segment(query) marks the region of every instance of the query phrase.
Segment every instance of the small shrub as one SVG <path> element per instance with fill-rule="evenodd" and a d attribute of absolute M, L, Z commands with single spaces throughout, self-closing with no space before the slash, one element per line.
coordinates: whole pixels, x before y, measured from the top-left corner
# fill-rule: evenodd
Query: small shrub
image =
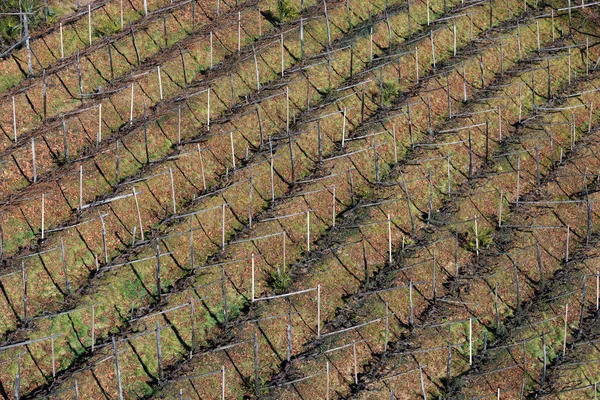
<path fill-rule="evenodd" d="M 397 81 L 387 81 L 382 84 L 382 91 L 381 95 L 382 99 L 382 103 L 387 106 L 391 105 L 392 101 L 400 94 L 400 87 Z"/>
<path fill-rule="evenodd" d="M 93 28 L 93 37 L 97 38 L 102 37 L 106 35 L 113 35 L 121 31 L 120 23 L 111 19 L 106 19 L 101 22 Z"/>
<path fill-rule="evenodd" d="M 467 249 L 473 252 L 477 250 L 477 242 L 478 240 L 479 250 L 485 249 L 490 246 L 493 242 L 493 233 L 492 229 L 488 228 L 482 229 L 483 228 L 478 229 L 477 235 L 475 235 L 475 228 L 473 225 L 472 230 L 472 237 L 467 244 Z"/>
<path fill-rule="evenodd" d="M 287 22 L 293 20 L 298 17 L 299 13 L 298 9 L 297 9 L 293 3 L 293 0 L 280 0 L 278 4 L 278 10 L 279 18 L 281 22 Z"/>
<path fill-rule="evenodd" d="M 270 282 L 270 286 L 275 290 L 279 292 L 285 292 L 292 282 L 290 275 L 286 272 L 282 272 L 277 270 L 271 273 L 270 278 L 271 278 Z"/>

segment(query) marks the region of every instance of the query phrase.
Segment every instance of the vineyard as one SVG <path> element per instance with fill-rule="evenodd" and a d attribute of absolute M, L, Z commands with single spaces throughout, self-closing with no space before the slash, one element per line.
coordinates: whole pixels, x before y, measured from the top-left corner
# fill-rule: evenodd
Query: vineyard
<path fill-rule="evenodd" d="M 600 2 L 566 0 L 8 0 L 0 8 L 0 393 L 4 399 L 219 399 L 242 398 L 287 399 L 598 399 L 600 388 Z"/>

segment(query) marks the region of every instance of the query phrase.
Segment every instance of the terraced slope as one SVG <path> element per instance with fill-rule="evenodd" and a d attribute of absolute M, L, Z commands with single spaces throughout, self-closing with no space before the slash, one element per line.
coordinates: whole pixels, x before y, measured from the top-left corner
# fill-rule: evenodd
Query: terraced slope
<path fill-rule="evenodd" d="M 38 65 L 28 73 L 25 48 L 5 60 L 8 79 L 0 94 L 1 164 L 0 364 L 0 394 L 5 398 L 501 398 L 593 396 L 597 387 L 596 353 L 598 302 L 598 208 L 595 197 L 600 180 L 596 145 L 600 120 L 596 5 L 565 2 L 394 0 L 197 2 L 193 1 L 131 5 L 126 23 L 103 36 L 102 29 L 120 19 L 120 2 L 98 4 L 105 14 L 89 19 L 93 42 L 71 39 L 59 57 L 53 48 L 65 20 L 33 37 L 31 43 L 46 42 L 47 51 L 32 46 Z M 73 35 L 87 32 L 72 21 Z"/>

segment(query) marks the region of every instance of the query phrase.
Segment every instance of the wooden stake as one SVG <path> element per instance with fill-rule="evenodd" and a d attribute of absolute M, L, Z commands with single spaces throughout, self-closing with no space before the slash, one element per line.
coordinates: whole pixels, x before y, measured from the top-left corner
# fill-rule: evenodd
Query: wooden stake
<path fill-rule="evenodd" d="M 91 47 L 92 41 L 92 35 L 91 16 L 91 4 L 88 4 L 88 35 L 89 43 L 88 43 Z"/>
<path fill-rule="evenodd" d="M 209 56 L 210 62 L 210 67 L 212 70 L 213 66 L 213 32 L 211 31 L 209 36 L 210 46 L 210 58 Z"/>
<path fill-rule="evenodd" d="M 36 162 L 35 143 L 35 139 L 36 138 L 32 137 L 31 142 L 32 157 L 33 175 L 33 183 L 36 183 L 37 181 L 37 167 Z"/>
<path fill-rule="evenodd" d="M 392 243 L 391 224 L 391 218 L 390 214 L 387 214 L 388 235 L 388 261 L 390 265 L 393 263 L 392 250 Z"/>
<path fill-rule="evenodd" d="M 24 265 L 24 261 L 22 261 L 21 264 L 22 279 L 23 291 L 23 321 L 27 321 L 28 319 L 27 306 L 28 294 L 27 275 L 26 270 Z"/>
<path fill-rule="evenodd" d="M 132 190 L 136 207 L 140 232 L 142 242 L 144 239 L 144 232 L 143 227 L 140 210 L 136 190 L 135 192 L 135 187 L 132 187 Z"/>
<path fill-rule="evenodd" d="M 95 344 L 95 306 L 96 305 L 92 304 L 92 308 L 91 327 L 91 350 L 92 354 L 94 352 Z"/>
<path fill-rule="evenodd" d="M 310 252 L 310 211 L 306 211 L 306 225 L 307 227 L 306 238 L 307 252 Z"/>
<path fill-rule="evenodd" d="M 255 264 L 254 253 L 252 253 L 251 258 L 251 301 L 254 302 L 255 298 Z"/>
<path fill-rule="evenodd" d="M 162 82 L 161 71 L 161 67 L 159 66 L 157 66 L 157 72 L 159 88 L 159 98 L 162 102 L 163 98 L 163 91 Z"/>
<path fill-rule="evenodd" d="M 12 108 L 13 124 L 13 128 L 14 142 L 17 143 L 17 127 L 16 114 L 15 99 L 13 95 L 12 97 Z"/>
<path fill-rule="evenodd" d="M 472 365 L 473 358 L 472 343 L 472 318 L 469 318 L 469 365 Z"/>
<path fill-rule="evenodd" d="M 161 329 L 159 321 L 156 321 L 156 337 L 157 357 L 157 361 L 159 380 L 163 380 L 162 356 L 161 339 L 160 333 Z"/>
<path fill-rule="evenodd" d="M 121 380 L 121 375 L 118 358 L 117 344 L 114 335 L 112 337 L 113 351 L 113 355 L 115 362 L 115 367 L 117 375 L 117 380 L 119 392 L 119 399 L 124 400 L 123 391 Z"/>
<path fill-rule="evenodd" d="M 44 193 L 42 193 L 41 198 L 41 239 L 44 239 L 45 225 L 45 197 Z"/>
<path fill-rule="evenodd" d="M 317 285 L 317 338 L 319 338 L 320 340 L 321 334 L 321 286 L 319 282 Z"/>
<path fill-rule="evenodd" d="M 202 155 L 202 151 L 200 147 L 200 145 L 198 142 L 197 147 L 200 161 L 201 173 L 203 185 L 203 190 L 206 190 L 207 188 L 205 175 L 203 159 Z"/>
<path fill-rule="evenodd" d="M 101 102 L 98 106 L 98 121 L 97 140 L 97 144 L 99 144 L 101 142 L 102 138 L 102 104 Z"/>
<path fill-rule="evenodd" d="M 562 354 L 563 358 L 565 358 L 566 352 L 567 332 L 568 322 L 568 302 L 565 306 L 565 312 L 564 325 L 563 344 Z"/>
<path fill-rule="evenodd" d="M 335 185 L 332 189 L 332 227 L 335 227 L 336 219 L 336 189 Z"/>
<path fill-rule="evenodd" d="M 355 341 L 352 345 L 353 349 L 353 363 L 354 369 L 353 367 L 354 373 L 354 379 L 355 385 L 358 385 L 358 373 L 357 360 L 356 347 L 356 343 Z"/>
<path fill-rule="evenodd" d="M 221 247 L 224 252 L 225 246 L 225 209 L 226 205 L 224 202 L 222 205 L 222 210 L 221 237 Z"/>
<path fill-rule="evenodd" d="M 211 95 L 210 97 L 211 92 L 211 89 L 209 85 L 207 92 L 207 130 L 211 131 L 210 130 L 211 114 L 210 108 L 211 109 L 210 105 L 210 101 Z"/>
<path fill-rule="evenodd" d="M 174 183 L 174 179 L 172 169 L 170 166 L 169 170 L 171 187 L 172 201 L 173 210 L 173 214 L 176 214 L 177 212 L 176 205 L 175 188 Z"/>
<path fill-rule="evenodd" d="M 64 58 L 64 47 L 63 32 L 63 28 L 62 23 L 59 23 L 60 42 L 60 46 L 61 58 Z"/>
<path fill-rule="evenodd" d="M 239 10 L 238 15 L 238 55 L 241 51 L 241 13 Z"/>

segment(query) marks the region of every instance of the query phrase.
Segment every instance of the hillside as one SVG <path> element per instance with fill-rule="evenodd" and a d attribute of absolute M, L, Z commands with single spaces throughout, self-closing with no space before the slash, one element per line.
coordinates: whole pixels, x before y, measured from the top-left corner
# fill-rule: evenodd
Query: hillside
<path fill-rule="evenodd" d="M 6 399 L 217 399 L 224 398 L 305 399 L 520 399 L 524 398 L 597 399 L 600 376 L 600 202 L 600 3 L 524 0 L 114 0 L 74 1 L 9 0 L 0 9 L 0 345 L 0 395 Z"/>

